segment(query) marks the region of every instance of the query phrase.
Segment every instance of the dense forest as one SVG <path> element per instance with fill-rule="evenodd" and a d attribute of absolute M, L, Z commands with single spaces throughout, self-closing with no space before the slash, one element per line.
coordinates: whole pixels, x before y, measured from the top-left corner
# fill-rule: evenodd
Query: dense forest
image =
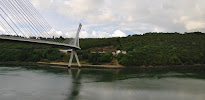
<path fill-rule="evenodd" d="M 50 60 L 51 61 L 62 59 L 63 55 L 57 48 L 53 48 L 52 46 L 43 45 L 39 44 L 35 44 L 27 43 L 17 42 L 4 40 L 0 40 L 0 61 L 13 61 L 30 62 L 34 62 Z"/>
<path fill-rule="evenodd" d="M 80 39 L 80 44 L 81 50 L 78 50 L 78 54 L 80 59 L 83 63 L 92 64 L 112 64 L 114 65 L 118 63 L 122 65 L 129 66 L 148 66 L 171 65 L 187 65 L 200 64 L 204 64 L 205 60 L 205 34 L 200 32 L 184 33 L 183 34 L 174 32 L 176 33 L 147 33 L 143 35 L 132 35 L 125 37 L 119 38 L 121 37 L 115 38 L 103 38 L 99 39 L 95 38 L 91 39 L 92 38 L 86 39 Z M 67 62 L 69 58 L 69 54 L 64 54 L 59 51 L 59 47 L 47 46 L 49 45 L 36 44 L 17 42 L 12 41 L 0 40 L 0 62 L 9 61 L 34 62 L 43 61 L 48 61 Z M 116 52 L 116 50 L 123 50 L 127 52 L 126 54 L 120 53 L 117 55 L 113 55 L 113 52 Z"/>
<path fill-rule="evenodd" d="M 118 49 L 127 51 L 127 54 L 119 54 L 115 57 L 112 57 L 117 59 L 120 65 L 121 64 L 127 66 L 141 66 L 146 65 L 144 66 L 154 65 L 152 66 L 161 65 L 187 65 L 200 64 L 204 64 L 205 60 L 205 34 L 200 32 L 184 33 L 185 34 L 178 33 L 174 32 L 176 33 L 147 33 L 143 35 L 134 35 L 126 37 L 120 38 L 116 38 L 94 39 L 83 39 L 80 41 L 82 49 L 84 50 L 97 47 L 109 46 L 114 46 L 114 48 L 118 50 Z M 97 48 L 95 49 L 98 50 Z"/>

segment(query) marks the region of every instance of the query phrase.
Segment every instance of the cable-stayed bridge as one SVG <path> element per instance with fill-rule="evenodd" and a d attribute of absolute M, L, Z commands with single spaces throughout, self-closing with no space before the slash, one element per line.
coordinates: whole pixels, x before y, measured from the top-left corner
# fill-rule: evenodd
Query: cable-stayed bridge
<path fill-rule="evenodd" d="M 80 24 L 76 34 L 74 37 L 65 38 L 59 37 L 61 38 L 55 38 L 56 33 L 55 31 L 47 21 L 41 15 L 38 11 L 32 4 L 29 0 L 0 0 L 0 39 L 16 41 L 27 42 L 52 45 L 61 46 L 67 47 L 71 49 L 71 54 L 69 64 L 69 68 L 71 65 L 74 54 L 77 61 L 79 67 L 81 66 L 76 52 L 77 49 L 80 49 L 79 42 L 79 35 L 82 25 Z"/>

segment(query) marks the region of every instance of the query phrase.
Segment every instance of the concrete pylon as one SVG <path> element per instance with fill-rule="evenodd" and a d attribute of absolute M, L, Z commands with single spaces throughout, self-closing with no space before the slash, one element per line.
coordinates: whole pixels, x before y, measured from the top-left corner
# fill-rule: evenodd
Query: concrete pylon
<path fill-rule="evenodd" d="M 69 61 L 68 68 L 71 68 L 72 64 L 73 56 L 75 55 L 76 60 L 79 67 L 80 69 L 81 67 L 81 65 L 77 54 L 76 49 L 71 49 L 71 53 Z M 75 46 L 79 47 L 79 35 L 82 25 L 80 22 L 78 29 L 74 43 Z"/>

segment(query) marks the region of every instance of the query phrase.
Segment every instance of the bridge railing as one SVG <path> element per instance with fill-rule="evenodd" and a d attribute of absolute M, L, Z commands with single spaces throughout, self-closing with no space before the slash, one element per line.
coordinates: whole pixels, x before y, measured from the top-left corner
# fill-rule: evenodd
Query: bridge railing
<path fill-rule="evenodd" d="M 18 36 L 3 35 L 0 35 L 0 39 L 9 40 L 18 41 L 27 42 L 38 43 L 43 44 L 47 44 L 61 46 L 72 48 L 80 49 L 80 47 L 75 45 L 74 42 L 65 43 L 65 41 L 75 41 L 74 37 L 73 39 L 69 39 L 67 38 L 63 41 L 60 42 L 54 39 L 50 38 L 35 38 L 37 39 L 33 38 L 29 38 Z"/>

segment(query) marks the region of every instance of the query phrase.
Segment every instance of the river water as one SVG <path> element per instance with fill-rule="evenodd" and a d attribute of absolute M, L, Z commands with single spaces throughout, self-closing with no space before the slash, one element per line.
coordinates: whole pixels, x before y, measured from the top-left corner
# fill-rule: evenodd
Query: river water
<path fill-rule="evenodd" d="M 64 69 L 60 69 L 48 67 L 28 66 L 0 66 L 0 100 L 205 100 L 205 70 L 201 69 L 177 70 L 157 69 L 141 69 L 113 70 L 109 69 L 105 70 L 99 69 L 80 69 L 82 70 L 74 69 L 70 70 Z"/>

